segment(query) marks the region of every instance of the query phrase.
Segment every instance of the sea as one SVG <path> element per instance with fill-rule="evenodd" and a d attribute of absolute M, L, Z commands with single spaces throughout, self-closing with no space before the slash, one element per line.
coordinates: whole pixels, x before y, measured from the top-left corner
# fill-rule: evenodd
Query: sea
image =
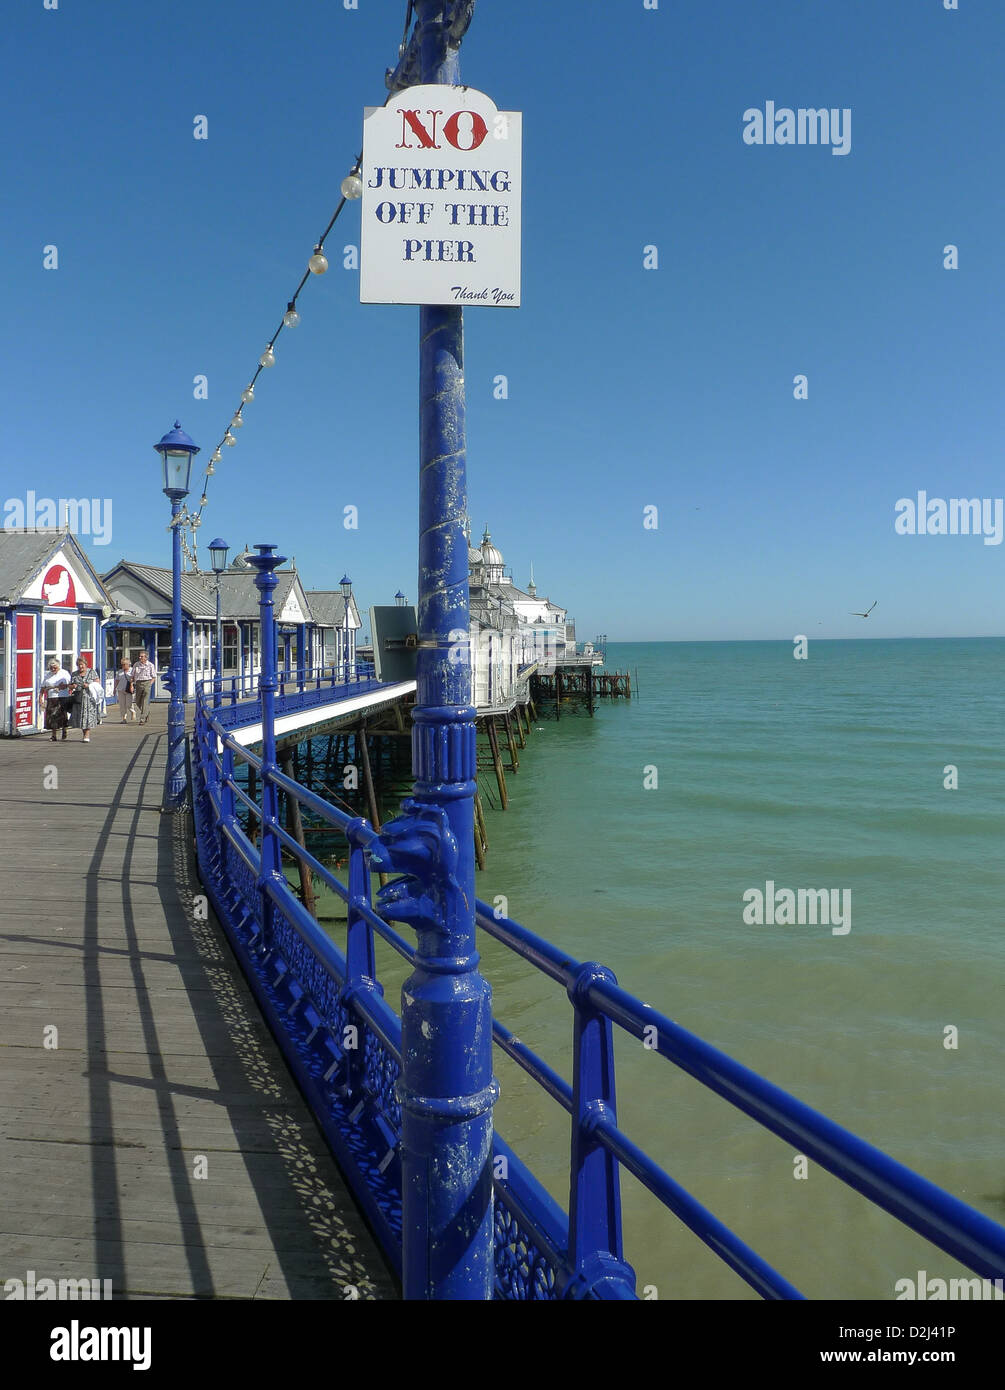
<path fill-rule="evenodd" d="M 805 659 L 795 659 L 792 641 L 608 644 L 607 669 L 632 672 L 633 700 L 599 700 L 594 716 L 543 707 L 517 772 L 508 774 L 509 810 L 493 809 L 494 778 L 481 774 L 490 848 L 477 895 L 578 958 L 607 964 L 622 986 L 685 1028 L 1000 1223 L 1005 1223 L 1005 638 L 810 641 Z M 893 1300 L 903 1279 L 966 1277 L 970 1272 L 639 1041 L 615 1028 L 618 1122 L 670 1175 L 810 1299 Z M 758 1295 L 634 1179 L 622 1174 L 625 1254 L 648 1298 L 751 1300 Z M 570 1081 L 573 1011 L 562 989 L 482 933 L 482 969 L 493 985 L 496 1015 Z M 497 1049 L 497 1129 L 561 1202 L 568 1203 L 569 1118 Z M 794 922 L 755 911 L 756 895 L 836 889 L 842 922 Z M 379 963 L 392 998 L 408 967 L 383 948 Z"/>

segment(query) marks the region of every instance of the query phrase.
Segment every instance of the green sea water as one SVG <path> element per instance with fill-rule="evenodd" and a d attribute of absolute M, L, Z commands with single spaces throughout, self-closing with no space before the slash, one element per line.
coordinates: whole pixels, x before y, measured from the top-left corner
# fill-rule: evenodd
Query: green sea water
<path fill-rule="evenodd" d="M 638 672 L 636 700 L 599 703 L 595 717 L 541 718 L 510 785 L 510 810 L 488 811 L 489 859 L 476 890 L 489 903 L 504 894 L 509 915 L 581 958 L 605 962 L 628 989 L 685 1027 L 998 1221 L 1005 1222 L 1005 873 L 1001 845 L 1005 808 L 1005 639 L 811 641 L 807 660 L 794 660 L 791 642 L 609 645 L 608 668 Z M 811 1162 L 803 1179 L 796 1151 L 617 1028 L 618 1121 L 678 1181 L 812 1299 L 893 1299 L 898 1278 L 963 1276 L 967 1271 Z M 754 1298 L 752 1291 L 630 1177 L 623 1177 L 626 1256 L 659 1299 Z M 572 1011 L 562 990 L 490 938 L 479 943 L 499 1018 L 570 1080 Z M 569 1118 L 499 1051 L 497 1127 L 564 1205 L 568 1198 Z M 828 888 L 850 893 L 850 931 L 836 936 L 827 925 L 749 925 L 743 921 L 744 893 L 770 881 L 780 888 Z M 392 1000 L 407 968 L 384 950 L 380 958 Z"/>

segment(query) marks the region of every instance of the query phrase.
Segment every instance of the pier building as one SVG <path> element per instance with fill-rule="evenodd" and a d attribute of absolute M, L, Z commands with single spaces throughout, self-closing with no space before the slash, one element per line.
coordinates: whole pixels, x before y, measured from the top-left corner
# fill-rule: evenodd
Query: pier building
<path fill-rule="evenodd" d="M 355 669 L 357 656 L 357 635 L 361 627 L 361 620 L 354 596 L 350 593 L 347 599 L 340 590 L 309 590 L 307 596 L 315 623 L 321 635 L 321 645 L 316 655 L 318 663 L 343 669 L 347 659 L 351 669 Z"/>
<path fill-rule="evenodd" d="M 97 653 L 103 617 L 111 613 L 112 600 L 102 581 L 69 529 L 16 530 L 4 528 L 0 530 L 0 735 L 20 735 L 37 732 L 41 716 L 38 694 L 49 660 L 56 657 L 63 667 L 72 670 L 81 652 L 93 664 Z"/>
<path fill-rule="evenodd" d="M 103 674 L 114 673 L 123 655 L 133 660 L 145 648 L 160 673 L 170 666 L 172 570 L 123 559 L 103 577 L 114 607 L 104 626 Z M 222 623 L 222 676 L 238 678 L 249 691 L 261 668 L 261 635 L 253 570 L 247 564 L 247 551 L 240 553 L 219 576 Z M 279 670 L 290 673 L 303 666 L 315 667 L 331 663 L 327 654 L 336 648 L 336 638 L 329 619 L 316 616 L 293 563 L 277 574 L 276 620 Z M 181 582 L 183 630 L 187 672 L 186 700 L 194 697 L 197 682 L 213 675 L 216 614 L 217 575 L 211 571 L 182 571 Z M 167 699 L 168 691 L 158 681 L 153 698 Z"/>
<path fill-rule="evenodd" d="M 554 671 L 557 667 L 583 663 L 584 655 L 577 647 L 574 622 L 564 607 L 538 592 L 532 574 L 526 589 L 518 588 L 486 525 L 479 548 L 468 543 L 473 701 L 479 711 L 510 710 L 517 704 L 526 705 L 529 700 L 529 680 L 535 670 Z M 586 664 L 600 664 L 603 659 L 594 653 L 591 645 Z"/>

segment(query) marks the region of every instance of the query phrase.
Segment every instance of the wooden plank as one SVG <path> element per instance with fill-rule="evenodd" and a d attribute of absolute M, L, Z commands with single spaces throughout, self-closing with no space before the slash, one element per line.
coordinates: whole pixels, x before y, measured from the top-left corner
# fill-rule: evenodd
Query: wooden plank
<path fill-rule="evenodd" d="M 351 1284 L 362 1299 L 395 1299 L 399 1292 L 257 1008 L 218 922 L 197 916 L 189 820 L 160 814 L 166 751 L 164 706 L 154 706 L 149 726 L 100 726 L 85 749 L 78 737 L 56 745 L 38 736 L 0 742 L 0 832 L 7 851 L 0 879 L 0 1160 L 6 1198 L 0 1206 L 0 1277 L 112 1278 L 115 1298 L 344 1298 Z M 43 1046 L 46 1027 L 58 1028 L 58 1048 Z"/>

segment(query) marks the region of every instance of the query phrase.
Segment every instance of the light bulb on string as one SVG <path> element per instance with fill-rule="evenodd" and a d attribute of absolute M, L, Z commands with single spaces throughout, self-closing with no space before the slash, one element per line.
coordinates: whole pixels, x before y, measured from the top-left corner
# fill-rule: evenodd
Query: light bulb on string
<path fill-rule="evenodd" d="M 235 414 L 230 423 L 230 429 L 237 429 L 242 427 L 244 423 L 240 410 Z"/>
<path fill-rule="evenodd" d="M 314 252 L 309 259 L 308 264 L 309 269 L 313 274 L 318 275 L 324 274 L 328 269 L 328 261 L 323 251 L 321 244 L 315 246 Z"/>
<path fill-rule="evenodd" d="M 286 328 L 294 328 L 299 325 L 301 318 L 295 307 L 294 303 L 291 301 L 288 305 L 287 309 L 283 317 L 283 323 Z"/>
<path fill-rule="evenodd" d="M 205 474 L 207 477 L 215 475 L 215 468 L 214 464 L 211 459 L 211 461 L 205 470 Z"/>
<path fill-rule="evenodd" d="M 271 342 L 262 355 L 259 360 L 259 365 L 263 368 L 272 367 L 275 363 L 275 356 Z"/>
<path fill-rule="evenodd" d="M 208 496 L 204 493 L 200 499 L 200 506 L 203 507 L 208 503 Z"/>
<path fill-rule="evenodd" d="M 354 170 L 342 180 L 340 187 L 341 194 L 347 200 L 355 200 L 361 198 L 363 190 L 362 182 L 357 171 Z"/>
<path fill-rule="evenodd" d="M 251 403 L 254 399 L 254 388 L 250 385 L 243 390 L 241 397 L 243 403 Z"/>
<path fill-rule="evenodd" d="M 228 428 L 228 430 L 224 438 L 224 444 L 228 446 L 233 447 L 237 443 L 236 437 L 232 435 Z"/>
<path fill-rule="evenodd" d="M 211 457 L 211 463 L 215 463 L 221 461 L 221 451 L 218 446 Z"/>

